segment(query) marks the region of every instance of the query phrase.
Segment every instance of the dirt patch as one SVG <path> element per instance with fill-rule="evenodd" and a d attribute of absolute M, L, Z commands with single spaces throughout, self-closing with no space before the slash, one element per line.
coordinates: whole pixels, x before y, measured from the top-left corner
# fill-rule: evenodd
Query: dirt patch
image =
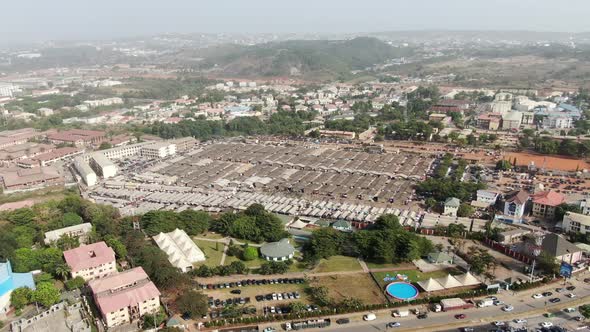
<path fill-rule="evenodd" d="M 315 277 L 310 281 L 310 286 L 326 286 L 329 290 L 329 296 L 337 302 L 347 297 L 357 298 L 367 304 L 380 304 L 386 302 L 385 296 L 382 291 L 375 283 L 372 279 L 369 274 L 363 273 L 356 274 Z"/>

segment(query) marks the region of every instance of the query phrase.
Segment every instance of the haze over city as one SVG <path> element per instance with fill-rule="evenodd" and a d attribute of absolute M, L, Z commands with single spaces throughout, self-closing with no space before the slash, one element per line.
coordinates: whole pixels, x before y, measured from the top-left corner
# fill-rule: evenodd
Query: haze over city
<path fill-rule="evenodd" d="M 564 2 L 545 0 L 505 0 L 487 1 L 453 0 L 446 1 L 430 0 L 403 1 L 399 0 L 372 0 L 366 1 L 332 0 L 273 1 L 267 0 L 239 1 L 200 1 L 182 0 L 160 1 L 149 0 L 103 1 L 84 1 L 68 0 L 46 1 L 26 0 L 6 2 L 3 6 L 3 18 L 0 23 L 0 28 L 11 33 L 4 36 L 2 42 L 14 42 L 71 39 L 102 39 L 141 36 L 165 33 L 239 33 L 342 33 L 405 30 L 518 30 L 580 32 L 589 30 L 587 15 L 590 10 L 590 2 L 582 0 L 573 0 Z"/>

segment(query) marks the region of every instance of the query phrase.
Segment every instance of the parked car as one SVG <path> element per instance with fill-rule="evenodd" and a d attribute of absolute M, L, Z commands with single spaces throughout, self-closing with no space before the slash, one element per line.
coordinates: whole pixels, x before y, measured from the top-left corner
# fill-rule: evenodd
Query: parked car
<path fill-rule="evenodd" d="M 505 324 L 505 322 L 501 321 L 496 321 L 492 323 L 493 325 L 498 326 L 504 326 Z"/>
<path fill-rule="evenodd" d="M 367 314 L 363 316 L 363 320 L 368 321 L 372 321 L 376 319 L 376 315 L 372 313 L 368 313 L 370 314 Z"/>
<path fill-rule="evenodd" d="M 570 293 L 566 295 L 568 298 L 574 298 L 577 296 L 573 293 Z"/>
<path fill-rule="evenodd" d="M 515 319 L 514 322 L 518 324 L 522 324 L 527 323 L 527 320 L 526 319 L 518 318 L 519 319 Z"/>
<path fill-rule="evenodd" d="M 511 305 L 507 305 L 503 307 L 502 310 L 506 312 L 509 312 L 514 310 L 514 307 Z"/>
<path fill-rule="evenodd" d="M 534 299 L 538 299 L 543 297 L 543 295 L 539 293 L 535 293 L 537 294 L 533 294 L 532 297 Z"/>
<path fill-rule="evenodd" d="M 539 324 L 544 328 L 549 328 L 553 326 L 553 324 L 554 323 L 550 322 L 546 321 L 548 322 L 543 322 Z"/>
<path fill-rule="evenodd" d="M 572 291 L 576 289 L 576 287 L 574 286 L 569 286 L 565 288 L 569 291 Z"/>
<path fill-rule="evenodd" d="M 554 294 L 551 292 L 545 292 L 541 294 L 545 297 L 553 296 L 552 295 Z"/>
<path fill-rule="evenodd" d="M 417 317 L 419 319 L 427 319 L 428 317 L 429 316 L 425 313 L 421 313 L 423 314 L 418 314 Z"/>
<path fill-rule="evenodd" d="M 336 322 L 337 324 L 341 325 L 350 323 L 350 319 L 348 318 L 339 318 L 341 319 L 337 319 Z"/>
<path fill-rule="evenodd" d="M 557 303 L 561 301 L 559 298 L 552 298 L 548 301 L 552 303 Z"/>
<path fill-rule="evenodd" d="M 464 314 L 458 314 L 454 316 L 456 319 L 465 319 L 466 317 L 466 315 Z"/>
<path fill-rule="evenodd" d="M 565 307 L 564 312 L 568 313 L 575 312 L 576 310 L 575 308 L 571 307 L 567 308 L 566 309 Z"/>
<path fill-rule="evenodd" d="M 241 290 L 239 289 L 233 289 L 235 290 L 231 290 L 230 293 L 235 294 L 241 294 Z"/>

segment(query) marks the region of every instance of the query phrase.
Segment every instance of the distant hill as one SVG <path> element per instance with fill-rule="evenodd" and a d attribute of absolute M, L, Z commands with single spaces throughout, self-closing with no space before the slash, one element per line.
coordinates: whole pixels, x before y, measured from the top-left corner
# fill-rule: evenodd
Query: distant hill
<path fill-rule="evenodd" d="M 224 75 L 239 77 L 259 77 L 300 76 L 310 79 L 329 79 L 350 77 L 353 70 L 361 70 L 389 59 L 407 55 L 413 51 L 409 48 L 397 48 L 375 38 L 365 37 L 360 37 L 349 40 L 303 40 L 276 42 L 249 46 L 220 46 L 206 50 L 201 56 L 205 59 L 199 64 L 202 69 L 213 68 Z"/>

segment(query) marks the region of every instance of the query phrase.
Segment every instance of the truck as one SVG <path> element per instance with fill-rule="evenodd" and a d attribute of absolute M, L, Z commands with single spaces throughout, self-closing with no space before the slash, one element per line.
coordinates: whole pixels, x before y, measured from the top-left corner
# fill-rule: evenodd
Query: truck
<path fill-rule="evenodd" d="M 392 316 L 395 317 L 405 317 L 409 316 L 410 313 L 409 310 L 396 310 L 392 311 Z"/>
<path fill-rule="evenodd" d="M 477 306 L 480 308 L 491 306 L 495 305 L 494 304 L 494 300 L 490 298 L 486 298 L 477 302 Z"/>
<path fill-rule="evenodd" d="M 432 305 L 431 310 L 434 312 L 441 312 L 442 310 L 442 306 L 440 304 L 436 303 Z"/>

